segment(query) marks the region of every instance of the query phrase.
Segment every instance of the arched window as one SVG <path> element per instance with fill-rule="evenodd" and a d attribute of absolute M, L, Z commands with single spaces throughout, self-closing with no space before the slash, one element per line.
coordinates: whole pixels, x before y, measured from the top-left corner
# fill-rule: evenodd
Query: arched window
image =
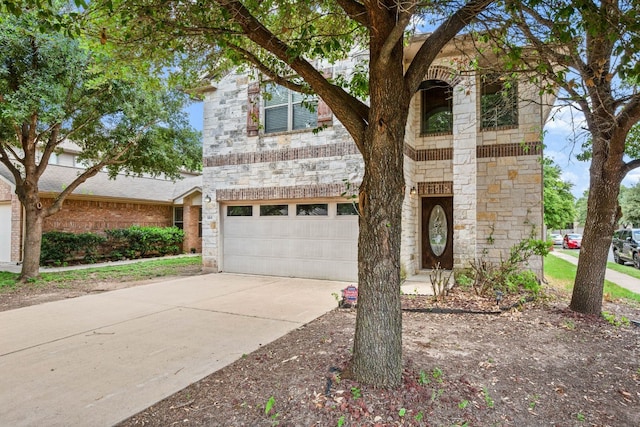
<path fill-rule="evenodd" d="M 451 133 L 453 124 L 452 105 L 452 87 L 447 83 L 440 80 L 427 80 L 422 83 L 419 88 L 421 95 L 421 134 L 446 133 Z"/>

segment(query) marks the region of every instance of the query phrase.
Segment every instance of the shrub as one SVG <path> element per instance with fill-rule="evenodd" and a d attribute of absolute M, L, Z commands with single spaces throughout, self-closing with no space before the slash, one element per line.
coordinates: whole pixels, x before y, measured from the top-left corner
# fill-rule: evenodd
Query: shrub
<path fill-rule="evenodd" d="M 106 237 L 91 233 L 84 233 L 78 234 L 63 232 L 51 232 L 43 233 L 40 265 L 61 265 L 68 262 L 83 263 L 90 263 L 102 260 L 120 260 L 126 258 L 132 259 L 159 255 L 180 254 L 184 236 L 184 232 L 176 227 L 147 227 L 134 226 L 124 229 L 105 230 Z"/>
<path fill-rule="evenodd" d="M 93 233 L 83 233 L 77 234 L 65 232 L 54 232 L 43 233 L 42 237 L 40 263 L 42 265 L 49 264 L 60 265 L 71 260 L 78 259 L 83 259 L 88 263 L 95 262 L 98 256 L 100 246 L 108 239 Z"/>
<path fill-rule="evenodd" d="M 181 252 L 181 245 L 184 239 L 184 232 L 176 227 L 147 227 L 133 226 L 126 229 L 122 229 L 106 230 L 105 232 L 114 245 L 112 253 L 120 255 L 124 253 L 127 258 L 143 257 L 154 255 L 160 255 L 177 254 Z"/>

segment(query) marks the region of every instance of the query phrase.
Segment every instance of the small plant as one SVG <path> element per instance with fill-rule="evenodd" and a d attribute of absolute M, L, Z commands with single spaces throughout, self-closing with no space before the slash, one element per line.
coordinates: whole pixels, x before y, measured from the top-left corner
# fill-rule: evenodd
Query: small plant
<path fill-rule="evenodd" d="M 271 396 L 268 400 L 265 405 L 265 414 L 268 415 L 269 415 L 275 404 L 275 400 L 274 396 Z"/>
<path fill-rule="evenodd" d="M 458 403 L 458 407 L 461 409 L 465 409 L 469 405 L 469 401 L 465 399 Z"/>
<path fill-rule="evenodd" d="M 432 392 L 431 401 L 434 402 L 440 398 L 444 392 L 444 390 L 442 389 L 437 389 L 439 390 L 435 390 Z"/>
<path fill-rule="evenodd" d="M 485 404 L 490 408 L 494 408 L 495 403 L 494 402 L 493 398 L 490 396 L 488 391 L 486 387 L 483 387 L 482 391 L 484 400 L 485 400 Z"/>
<path fill-rule="evenodd" d="M 423 370 L 422 369 L 419 373 L 418 380 L 418 384 L 423 386 L 429 384 L 430 382 L 430 380 L 428 374 Z"/>
<path fill-rule="evenodd" d="M 414 418 L 417 422 L 421 422 L 423 420 L 424 416 L 423 412 L 421 411 L 419 411 L 414 417 Z"/>
<path fill-rule="evenodd" d="M 275 412 L 274 413 L 270 415 L 270 412 L 274 411 L 275 400 L 274 396 L 271 396 L 268 400 L 265 405 L 265 414 L 269 416 L 272 420 L 272 425 L 277 425 L 280 423 L 276 420 L 280 415 L 279 413 Z"/>
<path fill-rule="evenodd" d="M 617 327 L 624 326 L 628 326 L 631 324 L 630 323 L 629 319 L 623 316 L 618 319 L 615 315 L 615 314 L 605 311 L 602 312 L 602 317 L 609 323 L 613 326 Z"/>
<path fill-rule="evenodd" d="M 569 330 L 575 330 L 576 326 L 575 322 L 572 320 L 565 320 L 563 323 L 563 327 L 564 327 Z"/>
<path fill-rule="evenodd" d="M 341 303 L 341 299 L 339 294 L 335 292 L 331 293 L 335 300 L 339 307 Z"/>
<path fill-rule="evenodd" d="M 357 399 L 362 397 L 362 393 L 360 388 L 355 387 L 351 387 L 351 392 L 353 399 Z"/>
<path fill-rule="evenodd" d="M 578 413 L 577 413 L 576 417 L 578 421 L 583 422 L 587 419 L 586 418 L 585 415 L 580 412 Z"/>
<path fill-rule="evenodd" d="M 345 421 L 345 417 L 344 415 L 339 418 L 337 423 L 337 427 L 342 427 L 344 425 Z"/>
<path fill-rule="evenodd" d="M 406 410 L 407 412 L 406 408 L 401 408 L 398 413 L 399 417 L 404 417 L 406 414 Z"/>
<path fill-rule="evenodd" d="M 508 257 L 497 262 L 485 259 L 487 254 L 484 250 L 481 257 L 471 262 L 471 267 L 474 272 L 474 282 L 472 287 L 477 295 L 490 295 L 498 291 L 505 293 L 512 293 L 522 289 L 532 293 L 535 297 L 538 293 L 540 288 L 539 279 L 531 272 L 527 272 L 524 268 L 532 256 L 544 256 L 548 254 L 549 248 L 546 241 L 535 239 L 535 228 L 532 228 L 529 238 L 521 240 L 510 248 Z"/>
<path fill-rule="evenodd" d="M 455 273 L 454 274 L 454 281 L 455 283 L 463 288 L 467 289 L 471 287 L 472 286 L 474 282 L 473 273 L 468 271 L 460 271 Z"/>
<path fill-rule="evenodd" d="M 534 395 L 532 398 L 532 399 L 529 404 L 529 410 L 534 410 L 537 404 L 540 397 L 539 395 Z"/>
<path fill-rule="evenodd" d="M 437 367 L 433 369 L 432 374 L 433 379 L 437 381 L 438 383 L 442 383 L 443 381 L 443 371 L 439 368 Z"/>
<path fill-rule="evenodd" d="M 448 290 L 449 281 L 451 277 L 452 273 L 450 271 L 447 275 L 446 270 L 441 268 L 440 263 L 437 263 L 435 267 L 431 271 L 429 274 L 430 281 L 434 296 L 434 300 L 437 301 L 441 299 L 444 301 L 446 294 Z"/>

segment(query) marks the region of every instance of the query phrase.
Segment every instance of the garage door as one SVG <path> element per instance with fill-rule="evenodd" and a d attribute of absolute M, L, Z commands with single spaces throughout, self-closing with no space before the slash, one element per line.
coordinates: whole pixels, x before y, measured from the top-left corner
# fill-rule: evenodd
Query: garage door
<path fill-rule="evenodd" d="M 9 262 L 11 255 L 11 204 L 0 204 L 0 262 Z"/>
<path fill-rule="evenodd" d="M 350 281 L 357 281 L 357 258 L 358 216 L 352 203 L 329 203 L 313 201 L 311 202 L 295 203 L 240 205 L 222 205 L 223 229 L 223 247 L 222 270 L 229 272 Z"/>

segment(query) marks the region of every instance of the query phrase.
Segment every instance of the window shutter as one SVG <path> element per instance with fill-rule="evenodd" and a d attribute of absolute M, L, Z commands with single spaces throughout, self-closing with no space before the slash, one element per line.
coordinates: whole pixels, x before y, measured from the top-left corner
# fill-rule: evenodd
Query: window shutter
<path fill-rule="evenodd" d="M 327 104 L 319 97 L 317 108 L 317 123 L 318 127 L 331 126 L 333 121 L 333 115 L 331 110 Z M 332 75 L 332 68 L 327 68 L 322 70 L 322 73 L 325 78 L 330 78 Z"/>
<path fill-rule="evenodd" d="M 259 128 L 260 108 L 260 86 L 258 82 L 253 82 L 248 85 L 248 96 L 247 119 L 247 136 L 257 136 Z"/>

